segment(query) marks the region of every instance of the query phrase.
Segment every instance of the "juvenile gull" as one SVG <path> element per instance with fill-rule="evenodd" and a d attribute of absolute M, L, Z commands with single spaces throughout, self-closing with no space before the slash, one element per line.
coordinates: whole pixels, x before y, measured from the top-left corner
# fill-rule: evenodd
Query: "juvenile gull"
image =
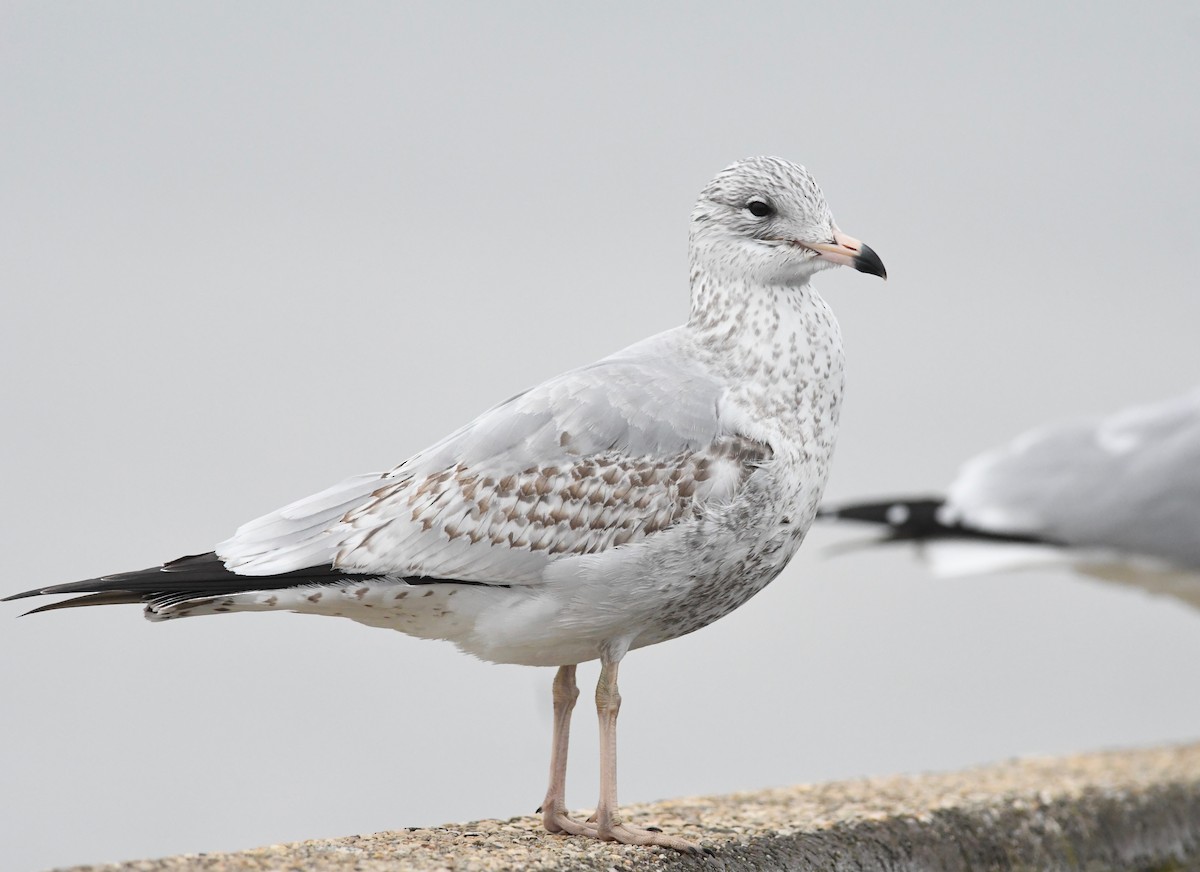
<path fill-rule="evenodd" d="M 338 616 L 420 637 L 453 641 L 461 650 L 493 662 L 559 667 L 553 684 L 554 722 L 550 781 L 541 812 L 548 831 L 695 852 L 685 840 L 625 824 L 617 818 L 616 751 L 619 664 L 627 651 L 695 632 L 741 605 L 778 575 L 797 549 L 817 510 L 828 472 L 843 389 L 842 343 L 837 322 L 809 281 L 818 270 L 841 264 L 884 277 L 883 264 L 871 249 L 839 231 L 816 183 L 802 166 L 761 156 L 726 167 L 704 189 L 692 214 L 690 236 L 691 313 L 688 322 L 589 365 L 558 376 L 484 413 L 461 429 L 385 473 L 358 476 L 246 524 L 209 554 L 181 558 L 161 566 L 16 594 L 85 594 L 35 611 L 80 605 L 142 603 L 151 621 L 225 612 L 281 610 Z M 576 696 L 575 665 L 595 659 L 603 664 L 595 695 L 600 722 L 601 795 L 594 817 L 584 822 L 568 817 L 564 798 L 569 722 Z"/>
<path fill-rule="evenodd" d="M 1151 405 L 1129 408 L 1105 418 L 1061 424 L 1028 432 L 1007 445 L 966 461 L 945 496 L 874 500 L 821 509 L 822 517 L 880 524 L 887 530 L 882 541 L 912 541 L 922 544 L 921 551 L 938 575 L 957 576 L 1026 568 L 1066 566 L 1103 580 L 1133 585 L 1154 593 L 1170 595 L 1200 609 L 1200 390 Z"/>

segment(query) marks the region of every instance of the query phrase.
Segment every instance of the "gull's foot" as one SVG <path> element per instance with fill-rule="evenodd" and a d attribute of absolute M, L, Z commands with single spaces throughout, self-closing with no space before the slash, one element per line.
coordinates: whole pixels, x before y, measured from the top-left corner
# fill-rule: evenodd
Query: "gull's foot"
<path fill-rule="evenodd" d="M 631 845 L 666 847 L 687 854 L 713 854 L 712 850 L 680 838 L 664 834 L 656 829 L 645 829 L 629 826 L 618 822 L 602 833 L 594 819 L 595 815 L 586 822 L 573 819 L 564 811 L 556 811 L 543 813 L 543 824 L 548 831 L 555 834 L 563 833 Z"/>
<path fill-rule="evenodd" d="M 543 824 L 544 828 L 551 834 L 560 834 L 579 835 L 597 838 L 597 829 L 594 823 L 577 821 L 569 816 L 564 809 L 538 809 L 542 812 Z"/>
<path fill-rule="evenodd" d="M 605 834 L 598 834 L 598 838 L 608 841 L 615 841 L 621 844 L 657 846 L 673 849 L 683 853 L 696 855 L 704 853 L 713 854 L 712 850 L 680 838 L 664 834 L 655 828 L 646 829 L 628 826 L 623 823 L 617 823 Z"/>

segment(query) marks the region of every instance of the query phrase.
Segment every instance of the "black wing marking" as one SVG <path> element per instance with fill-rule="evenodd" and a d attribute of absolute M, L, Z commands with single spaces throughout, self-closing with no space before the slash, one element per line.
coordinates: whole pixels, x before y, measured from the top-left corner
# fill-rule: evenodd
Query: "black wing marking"
<path fill-rule="evenodd" d="M 945 500 L 937 497 L 916 497 L 847 504 L 839 507 L 822 507 L 816 517 L 827 520 L 849 520 L 885 526 L 888 530 L 881 542 L 942 540 L 952 539 L 1034 544 L 1060 545 L 1060 543 L 1036 535 L 993 532 L 955 521 L 948 523 L 942 520 Z"/>
<path fill-rule="evenodd" d="M 254 591 L 278 590 L 309 585 L 342 584 L 376 580 L 389 577 L 381 574 L 345 572 L 330 566 L 311 567 L 274 575 L 258 576 L 240 575 L 226 568 L 214 551 L 203 554 L 186 556 L 156 567 L 33 589 L 9 596 L 0 601 L 10 601 L 39 595 L 86 594 L 72 599 L 40 607 L 26 614 L 69 607 L 152 602 L 160 603 L 177 602 L 196 597 L 219 596 Z M 450 583 L 478 584 L 474 582 L 428 577 L 403 577 L 394 580 L 410 584 Z"/>

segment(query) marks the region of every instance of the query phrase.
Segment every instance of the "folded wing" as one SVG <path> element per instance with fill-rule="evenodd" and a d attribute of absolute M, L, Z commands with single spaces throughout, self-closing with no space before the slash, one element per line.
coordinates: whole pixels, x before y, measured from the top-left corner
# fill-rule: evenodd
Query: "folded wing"
<path fill-rule="evenodd" d="M 769 447 L 722 430 L 717 417 L 718 386 L 685 355 L 672 352 L 673 335 L 668 332 L 587 367 L 557 377 L 490 410 L 465 427 L 382 476 L 355 478 L 243 526 L 216 550 L 229 568 L 242 575 L 273 575 L 324 564 L 346 572 L 439 578 L 497 584 L 536 583 L 549 561 L 637 542 L 694 515 L 709 500 L 729 498 L 749 473 L 770 455 Z"/>

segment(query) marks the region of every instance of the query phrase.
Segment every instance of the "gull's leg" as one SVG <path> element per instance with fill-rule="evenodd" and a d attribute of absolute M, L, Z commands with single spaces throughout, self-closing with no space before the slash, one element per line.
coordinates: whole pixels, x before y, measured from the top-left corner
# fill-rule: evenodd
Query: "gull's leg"
<path fill-rule="evenodd" d="M 600 726 L 601 798 L 595 813 L 587 822 L 576 821 L 567 815 L 565 803 L 565 785 L 570 719 L 578 693 L 574 665 L 560 667 L 553 683 L 554 718 L 552 755 L 549 787 L 541 809 L 544 827 L 551 833 L 565 833 L 636 845 L 657 845 L 696 854 L 702 849 L 690 842 L 660 833 L 626 826 L 616 816 L 616 721 L 621 701 L 617 685 L 617 661 L 604 659 L 596 693 L 596 700 Z"/>
<path fill-rule="evenodd" d="M 618 688 L 618 672 L 619 660 L 602 659 L 602 668 L 596 691 L 596 703 L 599 720 L 601 773 L 600 778 L 600 801 L 595 813 L 595 836 L 603 840 L 636 845 L 656 845 L 671 848 L 688 853 L 699 853 L 702 849 L 691 842 L 650 830 L 627 826 L 617 816 L 617 791 L 616 728 L 621 699 Z"/>
<path fill-rule="evenodd" d="M 617 797 L 616 724 L 621 702 L 617 681 L 619 661 L 613 662 L 603 661 L 595 695 L 597 712 L 599 720 L 600 784 L 600 800 L 592 818 L 596 821 L 599 838 L 611 840 L 613 828 L 621 825 L 617 815 Z"/>
<path fill-rule="evenodd" d="M 579 834 L 586 834 L 586 828 L 567 817 L 565 802 L 565 784 L 567 765 L 570 722 L 573 709 L 579 693 L 575 679 L 576 665 L 559 666 L 553 685 L 553 707 L 554 713 L 552 751 L 549 786 L 541 809 L 544 827 L 551 833 L 569 832 Z"/>

